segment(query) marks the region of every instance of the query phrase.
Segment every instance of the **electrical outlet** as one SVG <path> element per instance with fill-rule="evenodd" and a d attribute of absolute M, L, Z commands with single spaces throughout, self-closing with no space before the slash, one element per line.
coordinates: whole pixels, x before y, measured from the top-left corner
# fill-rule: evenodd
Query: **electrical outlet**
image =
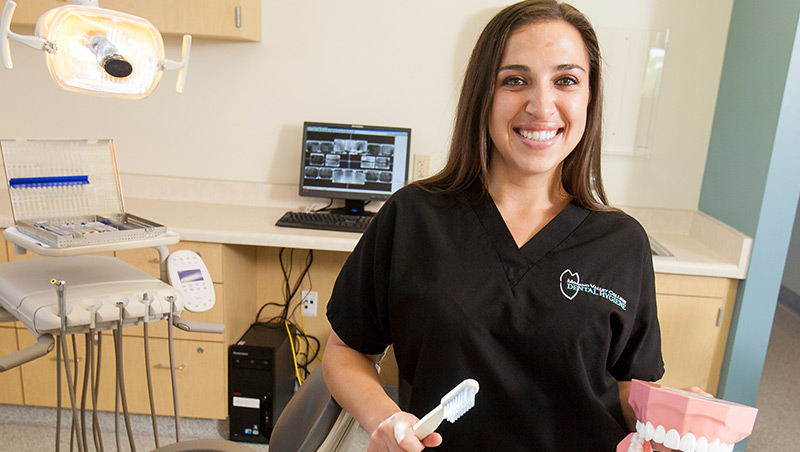
<path fill-rule="evenodd" d="M 307 317 L 317 317 L 318 291 L 305 291 L 304 289 L 301 293 L 303 305 L 303 315 Z"/>
<path fill-rule="evenodd" d="M 423 154 L 415 154 L 413 162 L 413 172 L 412 176 L 413 180 L 423 179 L 429 176 L 430 162 L 430 156 Z"/>

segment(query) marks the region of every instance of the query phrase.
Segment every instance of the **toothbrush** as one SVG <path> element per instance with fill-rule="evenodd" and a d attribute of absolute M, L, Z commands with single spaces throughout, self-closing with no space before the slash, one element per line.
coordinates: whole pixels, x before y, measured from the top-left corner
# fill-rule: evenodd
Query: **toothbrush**
<path fill-rule="evenodd" d="M 466 379 L 461 383 L 445 395 L 441 400 L 440 404 L 426 415 L 414 425 L 413 429 L 417 438 L 422 439 L 435 431 L 444 419 L 453 423 L 475 405 L 475 395 L 479 390 L 479 386 L 478 382 L 472 379 Z"/>

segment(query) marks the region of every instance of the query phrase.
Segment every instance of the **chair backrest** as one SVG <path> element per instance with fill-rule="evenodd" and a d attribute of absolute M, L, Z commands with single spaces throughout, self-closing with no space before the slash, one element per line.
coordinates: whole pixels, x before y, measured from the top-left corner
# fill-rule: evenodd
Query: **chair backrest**
<path fill-rule="evenodd" d="M 358 426 L 354 419 L 341 408 L 331 396 L 324 382 L 321 368 L 317 368 L 308 377 L 283 410 L 273 428 L 269 444 L 269 452 L 344 452 L 348 450 Z"/>

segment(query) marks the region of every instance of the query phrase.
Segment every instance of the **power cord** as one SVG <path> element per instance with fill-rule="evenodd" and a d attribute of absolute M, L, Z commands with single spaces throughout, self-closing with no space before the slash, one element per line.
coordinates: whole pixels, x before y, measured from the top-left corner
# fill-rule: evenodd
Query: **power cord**
<path fill-rule="evenodd" d="M 293 320 L 303 302 L 301 298 L 290 310 L 292 303 L 305 280 L 307 280 L 309 289 L 312 287 L 311 282 L 310 269 L 313 262 L 313 250 L 308 250 L 299 276 L 293 282 L 292 277 L 294 265 L 294 249 L 290 249 L 287 254 L 287 248 L 281 248 L 279 252 L 279 260 L 283 277 L 283 303 L 270 302 L 266 303 L 259 308 L 254 325 L 258 325 L 270 328 L 280 328 L 285 329 L 289 337 L 292 352 L 296 378 L 298 385 L 302 385 L 303 381 L 309 374 L 309 364 L 319 358 L 320 343 L 319 339 L 305 332 L 304 317 L 301 310 L 301 325 L 297 325 Z M 260 320 L 263 312 L 269 307 L 280 308 L 280 314 L 264 320 Z M 304 351 L 300 351 L 301 341 L 305 343 Z"/>

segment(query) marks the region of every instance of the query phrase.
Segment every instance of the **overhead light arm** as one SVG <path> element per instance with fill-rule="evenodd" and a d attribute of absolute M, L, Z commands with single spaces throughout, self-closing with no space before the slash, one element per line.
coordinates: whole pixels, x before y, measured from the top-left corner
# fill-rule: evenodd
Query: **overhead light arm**
<path fill-rule="evenodd" d="M 10 24 L 17 5 L 14 1 L 8 1 L 4 7 L 2 16 L 0 19 L 0 53 L 2 57 L 3 65 L 6 69 L 13 69 L 13 64 L 10 52 L 9 40 L 12 39 L 37 50 L 50 51 L 49 49 L 53 48 L 53 44 L 48 42 L 44 39 L 37 36 L 28 36 L 15 33 L 10 30 Z"/>

